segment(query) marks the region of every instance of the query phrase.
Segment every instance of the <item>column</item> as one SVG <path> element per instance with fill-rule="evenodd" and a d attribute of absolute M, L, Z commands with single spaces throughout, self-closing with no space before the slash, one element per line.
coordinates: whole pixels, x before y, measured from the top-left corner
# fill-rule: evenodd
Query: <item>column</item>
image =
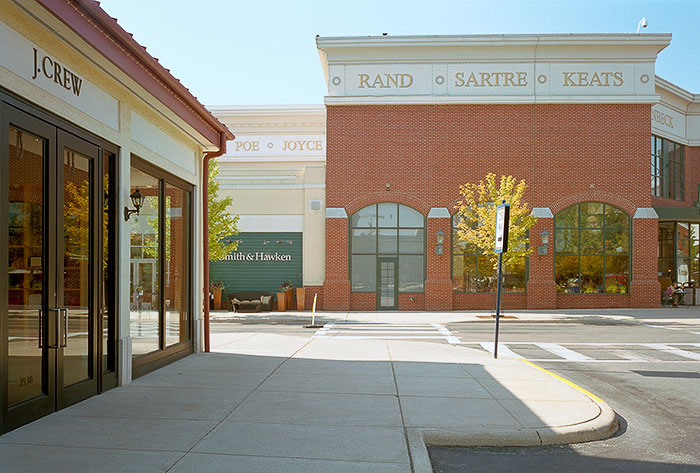
<path fill-rule="evenodd" d="M 632 251 L 631 258 L 632 274 L 630 286 L 631 300 L 631 306 L 639 308 L 647 307 L 648 308 L 659 307 L 661 302 L 661 288 L 658 279 L 658 216 L 653 208 L 638 208 L 633 218 L 632 238 Z"/>
<path fill-rule="evenodd" d="M 530 245 L 533 250 L 529 258 L 529 274 L 526 288 L 527 292 L 527 309 L 553 309 L 557 307 L 556 294 L 556 285 L 554 279 L 554 216 L 550 209 L 546 207 L 533 208 L 532 215 L 537 218 L 537 222 L 530 230 Z M 543 246 L 541 234 L 545 231 L 549 233 L 549 244 Z"/>
<path fill-rule="evenodd" d="M 348 256 L 349 252 L 348 239 L 348 217 L 344 208 L 326 208 L 326 262 L 325 279 L 323 287 L 323 310 L 350 310 L 350 285 L 348 267 Z"/>
<path fill-rule="evenodd" d="M 427 246 L 426 250 L 427 268 L 425 287 L 425 310 L 453 310 L 452 300 L 451 253 L 452 220 L 448 208 L 431 208 L 427 220 Z M 437 245 L 437 232 L 442 232 L 444 239 L 442 245 Z"/>

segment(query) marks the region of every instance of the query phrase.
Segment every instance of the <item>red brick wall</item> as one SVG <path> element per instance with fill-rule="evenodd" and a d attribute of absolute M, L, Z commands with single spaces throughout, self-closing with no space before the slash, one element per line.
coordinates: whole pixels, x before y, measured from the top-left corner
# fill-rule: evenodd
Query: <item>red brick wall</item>
<path fill-rule="evenodd" d="M 488 172 L 510 175 L 527 181 L 526 201 L 533 207 L 550 207 L 554 213 L 574 203 L 593 200 L 614 204 L 633 216 L 637 207 L 651 207 L 649 144 L 650 131 L 650 105 L 632 104 L 543 104 L 539 105 L 423 105 L 327 106 L 327 168 L 326 189 L 327 207 L 344 207 L 349 215 L 370 203 L 390 201 L 412 206 L 426 215 L 431 207 L 447 207 L 452 213 L 461 183 L 480 181 Z M 449 219 L 428 219 L 426 287 L 424 297 L 425 310 L 484 309 L 493 307 L 493 296 L 452 294 L 450 279 Z M 347 264 L 347 219 L 327 219 L 326 250 L 326 281 L 324 285 L 324 309 L 345 310 L 351 308 Z M 519 308 L 553 308 L 563 302 L 556 294 L 553 279 L 553 248 L 552 244 L 547 255 L 531 255 L 528 296 L 511 297 L 512 303 L 520 303 Z M 635 226 L 634 275 L 647 285 L 656 278 L 656 254 L 635 247 L 655 239 L 655 220 L 648 220 L 650 225 Z M 445 255 L 434 255 L 434 233 L 439 228 L 446 233 Z M 539 233 L 546 227 L 551 234 L 552 221 L 541 220 L 533 231 L 533 249 L 539 245 Z M 617 305 L 624 296 L 606 302 L 604 296 L 590 299 L 590 306 Z M 641 297 L 636 298 L 634 283 L 626 305 L 652 303 Z"/>

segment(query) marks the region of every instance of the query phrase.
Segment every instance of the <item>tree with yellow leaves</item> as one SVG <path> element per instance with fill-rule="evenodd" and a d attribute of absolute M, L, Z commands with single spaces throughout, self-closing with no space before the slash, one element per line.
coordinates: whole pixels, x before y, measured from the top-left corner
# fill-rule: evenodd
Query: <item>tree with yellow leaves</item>
<path fill-rule="evenodd" d="M 457 225 L 457 234 L 459 241 L 474 248 L 497 267 L 498 258 L 494 251 L 495 233 L 497 206 L 503 201 L 510 204 L 510 219 L 508 245 L 508 252 L 503 254 L 503 266 L 514 273 L 521 269 L 524 275 L 524 269 L 516 266 L 524 265 L 525 257 L 531 253 L 528 234 L 531 227 L 535 224 L 536 220 L 527 204 L 522 199 L 527 186 L 524 180 L 518 182 L 513 176 L 501 176 L 499 184 L 496 183 L 496 174 L 490 173 L 477 184 L 469 183 L 460 186 L 461 199 L 455 207 L 458 211 L 459 217 Z"/>

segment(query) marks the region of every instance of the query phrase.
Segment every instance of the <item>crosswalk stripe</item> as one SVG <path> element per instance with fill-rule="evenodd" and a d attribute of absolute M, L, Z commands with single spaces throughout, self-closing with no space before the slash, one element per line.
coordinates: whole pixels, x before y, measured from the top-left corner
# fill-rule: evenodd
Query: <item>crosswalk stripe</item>
<path fill-rule="evenodd" d="M 439 324 L 401 324 L 379 323 L 328 323 L 313 335 L 314 338 L 324 338 L 342 340 L 413 340 L 417 339 L 424 340 L 445 340 L 453 345 L 461 342 L 448 329 Z"/>
<path fill-rule="evenodd" d="M 499 355 L 504 355 L 502 356 L 517 358 L 522 358 L 520 356 L 509 349 L 505 344 L 499 343 L 498 346 L 498 351 Z M 495 342 L 481 342 L 480 344 L 487 352 L 494 353 Z"/>
<path fill-rule="evenodd" d="M 567 360 L 572 361 L 588 361 L 593 359 L 582 354 L 564 347 L 558 344 L 552 343 L 536 343 L 535 345 L 549 352 Z"/>
<path fill-rule="evenodd" d="M 658 350 L 670 353 L 682 357 L 694 360 L 700 360 L 700 353 L 691 352 L 686 350 L 682 350 L 668 345 L 650 343 L 652 344 L 644 344 L 644 346 Z"/>

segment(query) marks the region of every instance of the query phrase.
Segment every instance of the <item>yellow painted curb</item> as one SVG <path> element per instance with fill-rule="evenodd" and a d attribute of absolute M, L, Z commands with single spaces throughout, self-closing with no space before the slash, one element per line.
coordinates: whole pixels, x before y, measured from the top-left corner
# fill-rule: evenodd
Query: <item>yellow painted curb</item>
<path fill-rule="evenodd" d="M 520 361 L 524 362 L 537 369 L 561 381 L 580 392 L 594 400 L 601 403 L 606 403 L 602 399 L 574 383 L 533 363 L 525 359 L 519 358 Z"/>

